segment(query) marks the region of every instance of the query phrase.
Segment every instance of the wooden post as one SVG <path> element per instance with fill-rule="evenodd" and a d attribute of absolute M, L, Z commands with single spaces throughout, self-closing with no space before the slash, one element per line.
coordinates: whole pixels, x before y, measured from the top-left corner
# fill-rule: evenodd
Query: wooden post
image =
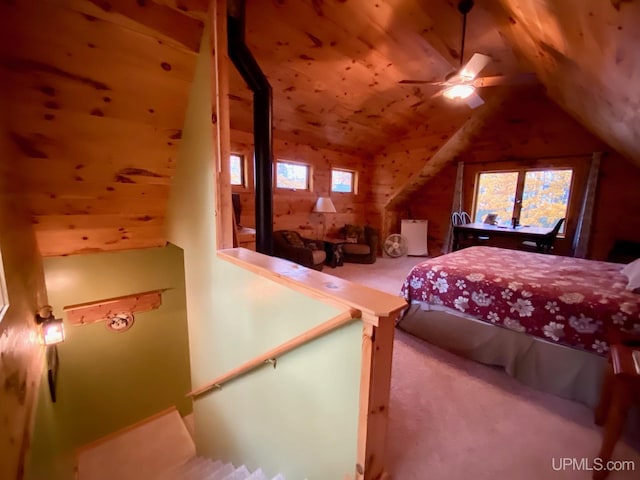
<path fill-rule="evenodd" d="M 228 77 L 229 65 L 227 42 L 227 16 L 225 0 L 215 0 L 211 2 L 209 14 L 210 21 L 209 36 L 209 46 L 212 56 L 212 122 L 216 168 L 215 172 L 216 198 L 216 227 L 217 249 L 233 248 L 233 237 L 234 231 L 231 193 L 229 157 L 230 153 L 230 119 L 228 94 L 229 90 L 229 81 Z"/>
<path fill-rule="evenodd" d="M 360 480 L 378 480 L 388 478 L 388 474 L 385 467 L 386 442 L 393 346 L 396 312 L 387 317 L 366 318 L 363 314 L 362 360 L 357 459 L 355 479 Z"/>

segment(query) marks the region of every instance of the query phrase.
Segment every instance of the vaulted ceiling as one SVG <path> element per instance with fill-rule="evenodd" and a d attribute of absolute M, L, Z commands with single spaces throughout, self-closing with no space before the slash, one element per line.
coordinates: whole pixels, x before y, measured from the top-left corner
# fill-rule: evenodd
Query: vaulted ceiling
<path fill-rule="evenodd" d="M 12 171 L 14 193 L 23 195 L 31 209 L 42 253 L 49 255 L 160 245 L 164 243 L 163 222 L 199 42 L 206 16 L 208 0 L 4 0 L 0 5 L 0 81 L 6 130 L 14 151 L 3 153 L 3 171 Z M 247 0 L 246 41 L 269 79 L 274 93 L 274 136 L 300 143 L 346 151 L 371 157 L 388 145 L 432 131 L 451 131 L 490 115 L 496 98 L 519 94 L 518 86 L 507 85 L 479 89 L 486 104 L 474 110 L 436 95 L 439 86 L 400 84 L 400 80 L 441 80 L 460 65 L 459 53 L 462 22 L 454 0 Z M 515 80 L 533 78 L 522 74 L 533 73 L 553 101 L 621 154 L 640 165 L 640 58 L 639 39 L 640 2 L 624 0 L 478 0 L 468 17 L 464 62 L 476 51 L 492 57 L 481 76 L 505 75 Z M 251 95 L 235 70 L 231 68 L 231 128 L 251 131 Z"/>

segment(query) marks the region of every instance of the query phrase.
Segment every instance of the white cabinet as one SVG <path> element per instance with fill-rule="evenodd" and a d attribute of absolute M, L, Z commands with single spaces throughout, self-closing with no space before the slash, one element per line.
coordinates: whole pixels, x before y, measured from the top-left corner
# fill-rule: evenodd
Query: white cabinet
<path fill-rule="evenodd" d="M 401 235 L 406 238 L 408 250 L 407 251 L 407 255 L 412 256 L 428 256 L 427 238 L 428 222 L 427 220 L 404 219 L 401 222 Z"/>

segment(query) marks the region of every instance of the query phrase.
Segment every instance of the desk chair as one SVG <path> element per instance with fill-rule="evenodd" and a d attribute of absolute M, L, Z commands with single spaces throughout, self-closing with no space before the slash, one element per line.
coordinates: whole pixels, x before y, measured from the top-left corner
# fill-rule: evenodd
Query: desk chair
<path fill-rule="evenodd" d="M 461 212 L 453 212 L 452 214 L 451 221 L 453 226 L 463 225 L 466 224 L 471 223 L 471 221 L 470 217 L 468 213 L 464 211 L 459 211 Z"/>
<path fill-rule="evenodd" d="M 543 239 L 536 241 L 523 241 L 520 246 L 521 250 L 531 251 L 539 253 L 549 253 L 552 249 L 560 229 L 566 218 L 561 218 L 556 224 L 553 228 Z"/>
<path fill-rule="evenodd" d="M 469 234 L 462 238 L 458 238 L 455 247 L 458 249 L 465 248 L 470 246 L 481 245 L 485 243 L 489 240 L 489 236 L 478 236 Z M 454 212 L 452 214 L 451 221 L 453 226 L 457 226 L 464 225 L 471 223 L 471 219 L 468 213 L 464 211 Z"/>

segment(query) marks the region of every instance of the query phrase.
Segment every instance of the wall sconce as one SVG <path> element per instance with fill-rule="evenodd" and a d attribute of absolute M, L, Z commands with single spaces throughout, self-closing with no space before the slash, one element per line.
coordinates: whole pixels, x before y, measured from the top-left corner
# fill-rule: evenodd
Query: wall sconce
<path fill-rule="evenodd" d="M 56 319 L 53 314 L 51 306 L 45 306 L 40 309 L 36 315 L 36 323 L 41 326 L 44 344 L 47 346 L 55 345 L 64 341 L 65 337 L 64 327 L 62 319 Z"/>

